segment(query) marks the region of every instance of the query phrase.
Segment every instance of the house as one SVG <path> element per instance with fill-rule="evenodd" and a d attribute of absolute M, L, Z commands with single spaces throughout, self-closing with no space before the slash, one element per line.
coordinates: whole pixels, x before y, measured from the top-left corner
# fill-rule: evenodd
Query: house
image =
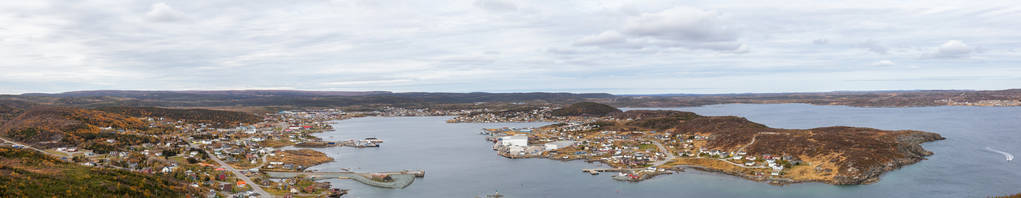
<path fill-rule="evenodd" d="M 508 153 L 513 154 L 521 154 L 525 152 L 526 147 L 522 146 L 512 146 L 508 148 Z"/>
<path fill-rule="evenodd" d="M 562 148 L 569 147 L 575 144 L 575 142 L 573 141 L 555 141 L 557 142 L 552 142 L 544 144 L 544 150 L 548 150 L 546 151 L 560 149 Z"/>
<path fill-rule="evenodd" d="M 508 136 L 500 137 L 498 140 L 499 143 L 504 146 L 523 146 L 521 147 L 527 146 L 528 140 L 528 136 L 524 135 L 516 135 L 512 136 Z"/>
<path fill-rule="evenodd" d="M 163 167 L 160 172 L 165 173 L 169 173 L 173 171 L 174 169 L 174 167 Z"/>
<path fill-rule="evenodd" d="M 781 165 L 777 164 L 771 164 L 770 167 L 775 171 L 781 171 L 785 168 Z"/>

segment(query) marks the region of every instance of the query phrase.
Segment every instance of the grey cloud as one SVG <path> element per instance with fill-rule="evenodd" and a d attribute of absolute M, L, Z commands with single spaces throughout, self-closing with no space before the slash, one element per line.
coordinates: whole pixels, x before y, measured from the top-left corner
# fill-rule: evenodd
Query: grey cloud
<path fill-rule="evenodd" d="M 622 25 L 615 29 L 604 31 L 598 34 L 582 37 L 573 43 L 577 46 L 596 46 L 610 48 L 635 49 L 680 47 L 684 48 L 720 51 L 747 52 L 747 47 L 737 41 L 737 31 L 729 26 L 722 18 L 719 12 L 680 6 L 660 11 L 643 13 L 636 16 L 629 16 Z"/>
<path fill-rule="evenodd" d="M 644 13 L 639 16 L 630 18 L 627 23 L 623 28 L 623 32 L 635 36 L 646 36 L 669 40 L 691 41 L 698 42 L 709 42 L 732 41 L 737 38 L 737 33 L 720 20 L 720 14 L 714 11 L 710 11 L 687 7 L 674 7 L 674 8 L 652 13 Z"/>
<path fill-rule="evenodd" d="M 926 55 L 927 57 L 936 58 L 966 58 L 971 56 L 976 50 L 976 49 L 959 40 L 949 40 L 941 45 L 932 52 Z"/>
<path fill-rule="evenodd" d="M 763 1 L 720 2 L 716 1 L 655 2 L 499 0 L 470 0 L 451 3 L 426 0 L 386 1 L 358 0 L 310 1 L 238 1 L 218 0 L 192 1 L 133 1 L 95 0 L 75 2 L 40 0 L 0 2 L 0 77 L 0 93 L 49 92 L 88 89 L 218 89 L 265 87 L 291 87 L 299 89 L 348 89 L 406 91 L 452 91 L 533 90 L 545 85 L 547 90 L 638 90 L 651 85 L 667 91 L 690 85 L 705 86 L 711 92 L 883 89 L 903 87 L 880 83 L 802 83 L 806 80 L 839 82 L 861 76 L 889 78 L 921 78 L 952 75 L 1021 76 L 1021 70 L 1016 70 L 1018 40 L 1021 12 L 996 11 L 992 14 L 974 14 L 1017 2 L 1001 1 L 947 5 L 941 2 L 903 3 L 893 6 L 884 3 L 837 4 L 823 1 L 810 1 L 781 6 Z M 994 82 L 961 80 L 954 83 L 954 87 L 978 89 L 994 88 L 1021 83 L 1017 77 Z M 980 55 L 982 61 L 968 61 L 968 70 L 961 70 L 958 61 L 942 61 L 948 58 L 966 59 Z M 936 88 L 945 85 L 925 82 L 909 89 Z M 952 6 L 953 11 L 924 13 L 928 8 Z M 922 64 L 924 70 L 910 68 Z"/>

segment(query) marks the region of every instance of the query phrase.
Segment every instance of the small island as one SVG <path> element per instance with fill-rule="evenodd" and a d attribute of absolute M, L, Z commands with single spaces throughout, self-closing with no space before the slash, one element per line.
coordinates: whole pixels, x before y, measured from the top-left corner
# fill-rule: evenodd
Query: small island
<path fill-rule="evenodd" d="M 940 134 L 910 130 L 895 131 L 841 126 L 806 129 L 783 129 L 773 128 L 735 116 L 703 116 L 690 112 L 654 110 L 634 110 L 625 112 L 604 104 L 584 102 L 553 110 L 535 112 L 543 115 L 528 115 L 534 117 L 543 117 L 561 123 L 537 128 L 519 129 L 515 128 L 485 129 L 482 133 L 488 135 L 499 155 L 511 158 L 544 158 L 560 160 L 582 160 L 606 164 L 613 168 L 583 170 L 594 175 L 600 172 L 618 172 L 614 179 L 629 181 L 639 181 L 676 170 L 687 168 L 724 173 L 758 181 L 780 184 L 804 182 L 821 182 L 840 185 L 875 183 L 882 173 L 921 161 L 933 153 L 921 147 L 921 143 L 944 139 Z M 461 122 L 470 121 L 471 118 L 460 117 L 453 119 Z"/>

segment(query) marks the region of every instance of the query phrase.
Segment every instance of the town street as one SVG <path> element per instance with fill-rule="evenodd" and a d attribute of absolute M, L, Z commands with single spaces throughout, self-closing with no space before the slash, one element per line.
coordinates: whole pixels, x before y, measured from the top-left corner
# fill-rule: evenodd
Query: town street
<path fill-rule="evenodd" d="M 273 197 L 268 192 L 263 190 L 258 184 L 254 182 L 248 177 L 228 164 L 222 161 L 217 157 L 210 152 L 206 152 L 210 154 L 210 159 L 212 159 L 228 170 L 235 174 L 235 176 L 243 180 L 247 184 L 252 187 L 255 192 L 259 193 L 260 197 Z"/>
<path fill-rule="evenodd" d="M 666 149 L 666 147 L 659 142 L 657 141 L 652 141 L 657 147 L 659 151 L 666 154 L 667 158 L 663 160 L 658 161 L 653 164 L 653 167 L 661 166 L 662 165 L 676 158 L 676 157 L 673 153 Z"/>
<path fill-rule="evenodd" d="M 29 145 L 13 141 L 0 137 L 0 140 L 9 143 L 16 145 L 20 145 L 26 148 L 28 148 L 42 153 L 48 155 L 52 156 L 58 159 L 62 159 L 60 158 L 65 157 L 68 159 L 64 159 L 70 161 L 72 156 L 68 155 L 64 156 L 53 153 L 47 152 L 46 151 L 35 148 Z"/>

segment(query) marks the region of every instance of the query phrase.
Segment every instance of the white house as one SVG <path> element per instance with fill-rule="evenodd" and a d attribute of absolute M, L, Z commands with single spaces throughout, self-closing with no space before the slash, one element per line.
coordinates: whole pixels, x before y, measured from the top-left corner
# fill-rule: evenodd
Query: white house
<path fill-rule="evenodd" d="M 573 141 L 558 141 L 554 142 L 551 142 L 544 144 L 544 149 L 548 151 L 549 150 L 554 150 L 562 148 L 569 147 L 575 144 L 575 142 Z"/>
<path fill-rule="evenodd" d="M 515 135 L 513 136 L 508 136 L 500 137 L 499 139 L 499 143 L 504 146 L 519 146 L 526 147 L 528 142 L 528 136 L 524 135 Z"/>

